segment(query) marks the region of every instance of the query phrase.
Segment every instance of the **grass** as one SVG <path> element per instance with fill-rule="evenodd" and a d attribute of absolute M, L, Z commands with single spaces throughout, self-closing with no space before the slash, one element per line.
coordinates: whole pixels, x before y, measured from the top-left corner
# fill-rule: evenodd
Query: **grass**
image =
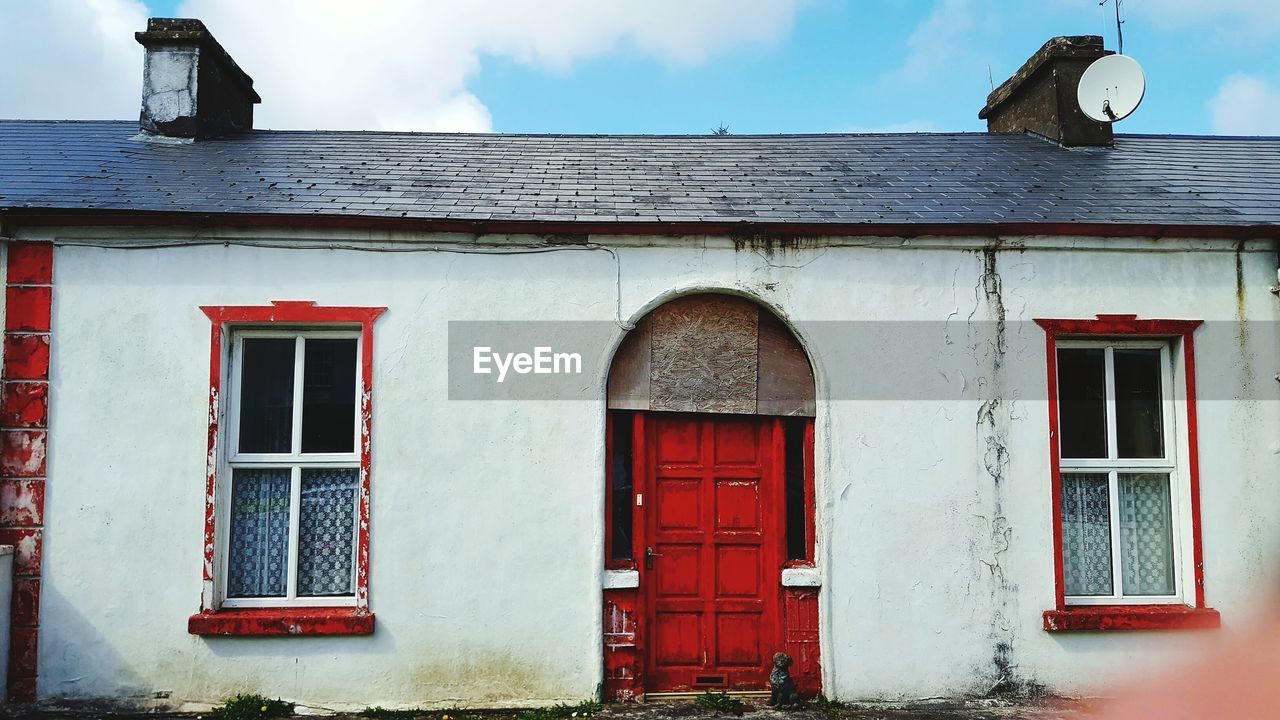
<path fill-rule="evenodd" d="M 516 720 L 563 720 L 589 718 L 600 712 L 602 707 L 600 703 L 595 701 L 584 701 L 575 705 L 559 704 L 549 708 L 531 709 L 522 711 L 516 716 Z"/>
<path fill-rule="evenodd" d="M 294 705 L 278 699 L 273 700 L 258 694 L 239 694 L 212 710 L 212 715 L 220 720 L 255 720 L 271 718 L 285 718 L 294 716 Z"/>
<path fill-rule="evenodd" d="M 386 708 L 379 706 L 365 708 L 358 713 L 359 717 L 370 718 L 377 720 L 407 720 L 425 715 L 425 711 L 414 709 L 405 709 L 395 710 Z"/>
<path fill-rule="evenodd" d="M 811 707 L 818 711 L 824 716 L 828 718 L 836 718 L 840 717 L 845 707 L 842 703 L 828 699 L 823 695 L 819 694 L 811 700 Z"/>
<path fill-rule="evenodd" d="M 698 696 L 694 700 L 695 705 L 701 709 L 718 715 L 729 714 L 740 716 L 745 712 L 745 704 L 739 699 L 724 692 L 715 692 L 707 691 Z"/>
<path fill-rule="evenodd" d="M 412 720 L 418 718 L 428 718 L 432 720 L 493 720 L 478 713 L 455 708 L 443 710 L 409 709 L 390 709 L 379 706 L 364 708 L 357 713 L 360 717 L 369 718 L 373 720 Z"/>
<path fill-rule="evenodd" d="M 600 703 L 593 701 L 585 701 L 574 705 L 562 704 L 547 708 L 529 709 L 518 711 L 470 711 L 458 708 L 442 710 L 410 709 L 395 710 L 377 706 L 366 708 L 357 713 L 360 717 L 377 720 L 583 720 L 590 718 L 600 712 L 602 708 Z"/>

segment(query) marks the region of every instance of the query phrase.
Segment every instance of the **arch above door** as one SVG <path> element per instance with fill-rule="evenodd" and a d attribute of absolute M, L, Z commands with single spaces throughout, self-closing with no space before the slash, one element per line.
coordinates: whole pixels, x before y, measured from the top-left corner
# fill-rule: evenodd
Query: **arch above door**
<path fill-rule="evenodd" d="M 789 328 L 769 310 L 742 297 L 711 293 L 682 296 L 654 309 L 624 338 L 611 364 L 607 400 L 610 409 L 741 414 L 814 416 L 815 410 L 815 389 L 813 373 L 805 351 Z"/>

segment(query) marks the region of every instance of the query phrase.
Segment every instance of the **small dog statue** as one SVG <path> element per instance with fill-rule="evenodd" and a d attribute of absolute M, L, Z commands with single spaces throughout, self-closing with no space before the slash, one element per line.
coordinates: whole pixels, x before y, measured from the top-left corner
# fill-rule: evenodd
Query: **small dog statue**
<path fill-rule="evenodd" d="M 771 692 L 768 705 L 780 708 L 798 706 L 801 701 L 794 682 L 789 671 L 789 667 L 792 663 L 792 658 L 784 652 L 778 652 L 773 657 L 773 667 L 769 677 Z"/>

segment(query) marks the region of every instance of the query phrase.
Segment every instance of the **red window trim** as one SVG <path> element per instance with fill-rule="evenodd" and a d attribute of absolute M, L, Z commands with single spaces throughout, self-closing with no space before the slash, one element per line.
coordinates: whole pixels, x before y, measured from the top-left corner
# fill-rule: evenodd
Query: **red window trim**
<path fill-rule="evenodd" d="M 231 609 L 214 612 L 204 612 L 191 616 L 188 620 L 189 634 L 209 636 L 340 635 L 367 635 L 373 633 L 374 615 L 363 608 L 350 607 L 336 608 L 325 607 L 315 608 L 273 608 Z"/>
<path fill-rule="evenodd" d="M 815 425 L 813 416 L 805 419 L 805 427 L 802 441 L 803 463 L 803 480 L 806 560 L 784 560 L 783 568 L 816 568 L 816 502 L 814 456 L 814 445 Z"/>
<path fill-rule="evenodd" d="M 613 479 L 613 464 L 614 436 L 618 429 L 616 419 L 619 411 L 606 408 L 606 449 L 605 470 L 606 502 L 605 509 L 606 515 L 605 530 L 605 570 L 637 570 L 635 558 L 635 546 L 634 519 L 633 524 L 631 559 L 614 559 L 613 535 L 615 499 Z M 620 411 L 632 413 L 631 429 L 635 428 L 637 411 Z M 631 497 L 622 500 L 634 506 Z M 635 479 L 633 473 L 633 495 L 635 491 Z M 636 446 L 633 435 L 633 457 Z"/>
<path fill-rule="evenodd" d="M 341 307 L 319 306 L 313 301 L 273 301 L 269 306 L 201 306 L 200 310 L 211 320 L 209 398 L 202 603 L 200 613 L 189 618 L 188 629 L 192 635 L 298 635 L 367 634 L 372 632 L 373 615 L 368 612 L 369 558 L 369 515 L 371 448 L 371 406 L 373 379 L 373 323 L 387 309 L 383 307 Z M 219 430 L 222 408 L 223 360 L 226 335 L 231 328 L 273 324 L 302 325 L 358 325 L 361 330 L 361 357 L 362 395 L 360 399 L 360 480 L 359 485 L 355 607 L 215 609 L 216 525 L 216 498 L 220 455 Z"/>
<path fill-rule="evenodd" d="M 1080 606 L 1069 609 L 1045 611 L 1043 615 L 1044 629 L 1049 632 L 1187 629 L 1209 629 L 1221 627 L 1219 611 L 1208 608 L 1192 608 L 1182 605 L 1140 605 L 1136 606 Z"/>
<path fill-rule="evenodd" d="M 1219 612 L 1206 607 L 1201 529 L 1194 347 L 1194 331 L 1204 322 L 1200 320 L 1172 320 L 1138 319 L 1136 315 L 1098 314 L 1094 320 L 1072 319 L 1035 319 L 1046 333 L 1049 433 L 1056 610 L 1044 611 L 1043 618 L 1045 631 L 1182 629 L 1216 627 L 1220 625 Z M 1058 399 L 1056 369 L 1056 347 L 1059 337 L 1156 337 L 1180 339 L 1184 364 L 1192 543 L 1194 575 L 1195 606 L 1161 605 L 1068 606 L 1065 602 L 1061 508 L 1060 451 L 1058 441 Z"/>

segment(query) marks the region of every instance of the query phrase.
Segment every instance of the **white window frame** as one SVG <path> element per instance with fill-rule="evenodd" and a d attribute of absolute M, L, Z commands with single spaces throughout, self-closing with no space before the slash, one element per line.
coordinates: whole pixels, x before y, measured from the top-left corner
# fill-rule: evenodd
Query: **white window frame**
<path fill-rule="evenodd" d="M 1187 428 L 1187 406 L 1185 394 L 1185 372 L 1177 339 L 1062 339 L 1056 341 L 1056 350 L 1090 348 L 1105 349 L 1105 413 L 1107 428 L 1107 458 L 1088 459 L 1067 457 L 1061 453 L 1062 445 L 1061 401 L 1059 401 L 1059 488 L 1064 474 L 1104 474 L 1108 477 L 1111 543 L 1112 591 L 1110 595 L 1064 596 L 1065 604 L 1078 606 L 1182 604 L 1194 606 L 1195 590 L 1188 586 L 1187 579 L 1194 577 L 1194 569 L 1187 566 L 1193 557 L 1191 528 L 1192 524 Z M 1167 473 L 1169 477 L 1170 508 L 1174 578 L 1172 595 L 1125 595 L 1123 591 L 1123 570 L 1121 558 L 1118 485 L 1120 473 Z M 1159 458 L 1118 458 L 1114 368 L 1114 349 L 1160 349 L 1163 440 L 1164 457 Z M 1055 520 L 1061 525 L 1063 519 L 1060 513 Z M 1062 562 L 1066 562 L 1064 546 Z"/>
<path fill-rule="evenodd" d="M 316 468 L 361 469 L 361 441 L 358 417 L 353 420 L 353 451 L 349 453 L 301 453 L 305 348 L 305 339 L 354 339 L 356 361 L 354 406 L 358 415 L 364 389 L 359 364 L 363 349 L 360 329 L 304 329 L 291 326 L 266 329 L 231 329 L 228 359 L 229 370 L 225 393 L 227 413 L 222 446 L 228 449 L 220 463 L 217 506 L 219 537 L 217 598 L 219 606 L 227 608 L 316 607 L 356 606 L 358 559 L 359 491 L 353 496 L 352 595 L 297 597 L 296 592 L 302 470 Z M 230 511 L 233 470 L 238 469 L 287 469 L 291 470 L 288 564 L 285 595 L 278 597 L 244 598 L 229 597 Z M 239 453 L 241 375 L 243 367 L 243 343 L 246 338 L 295 338 L 291 453 Z"/>

